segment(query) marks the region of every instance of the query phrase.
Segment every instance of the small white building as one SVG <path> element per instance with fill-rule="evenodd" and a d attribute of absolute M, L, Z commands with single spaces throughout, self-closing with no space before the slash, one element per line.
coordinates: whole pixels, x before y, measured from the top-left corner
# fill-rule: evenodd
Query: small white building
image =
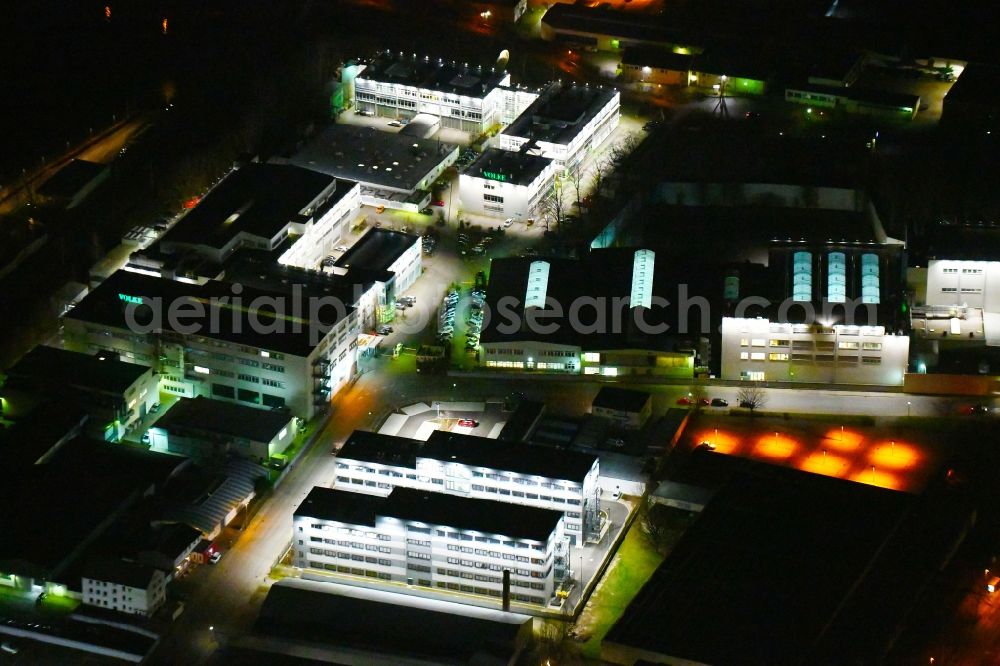
<path fill-rule="evenodd" d="M 413 593 L 463 593 L 501 600 L 504 594 L 504 576 L 508 576 L 511 602 L 543 607 L 553 599 L 557 581 L 565 575 L 566 553 L 562 514 L 556 511 L 480 499 L 462 498 L 449 495 L 399 487 L 384 497 L 316 486 L 294 512 L 292 541 L 295 567 L 338 574 L 350 583 L 353 576 L 367 586 L 375 582 L 406 584 Z"/>
<path fill-rule="evenodd" d="M 510 74 L 490 67 L 476 66 L 424 55 L 386 51 L 379 53 L 357 75 L 354 82 L 354 102 L 357 110 L 397 119 L 411 118 L 421 112 L 440 117 L 442 127 L 457 129 L 478 135 L 500 122 L 502 86 L 510 84 Z"/>
<path fill-rule="evenodd" d="M 567 85 L 557 82 L 551 84 L 520 116 L 496 137 L 495 144 L 500 149 L 517 152 L 522 150 L 554 160 L 559 169 L 568 169 L 582 161 L 588 151 L 603 142 L 618 125 L 620 118 L 620 95 L 616 89 L 585 85 Z"/>
<path fill-rule="evenodd" d="M 540 205 L 552 190 L 556 169 L 554 160 L 522 152 L 511 152 L 489 148 L 460 175 L 459 192 L 463 212 L 497 218 L 511 218 L 522 220 L 541 216 Z"/>
<path fill-rule="evenodd" d="M 393 316 L 395 300 L 413 285 L 422 273 L 422 242 L 420 236 L 379 228 L 372 228 L 335 262 L 332 272 L 339 274 L 364 273 L 371 276 L 376 285 L 371 291 L 378 300 L 375 306 L 381 312 L 376 318 L 380 321 L 385 321 Z"/>
<path fill-rule="evenodd" d="M 96 560 L 87 565 L 81 580 L 83 604 L 150 618 L 165 601 L 166 597 L 166 578 L 163 572 L 150 566 L 119 560 Z"/>
<path fill-rule="evenodd" d="M 384 495 L 399 487 L 445 493 L 459 496 L 532 506 L 562 512 L 566 516 L 565 531 L 572 544 L 582 543 L 588 535 L 598 532 L 599 459 L 594 455 L 511 442 L 504 442 L 443 431 L 434 431 L 427 442 L 356 430 L 338 452 L 336 467 L 336 483 L 339 488 Z"/>
<path fill-rule="evenodd" d="M 901 385 L 907 368 L 909 351 L 909 336 L 893 334 L 880 325 L 800 324 L 773 322 L 765 318 L 740 318 L 724 317 L 722 321 L 722 348 L 721 371 L 723 380 L 778 381 L 813 383 Z"/>
<path fill-rule="evenodd" d="M 651 394 L 646 392 L 603 385 L 592 402 L 591 413 L 596 416 L 608 419 L 618 426 L 628 430 L 637 430 L 642 428 L 651 416 L 652 402 Z"/>

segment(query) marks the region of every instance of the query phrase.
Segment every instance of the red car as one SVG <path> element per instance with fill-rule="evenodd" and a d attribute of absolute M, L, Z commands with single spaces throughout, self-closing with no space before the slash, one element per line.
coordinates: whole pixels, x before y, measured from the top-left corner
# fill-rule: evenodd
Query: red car
<path fill-rule="evenodd" d="M 710 399 L 706 398 L 700 398 L 698 401 L 699 405 L 705 406 L 709 406 L 711 403 Z"/>
<path fill-rule="evenodd" d="M 479 422 L 475 420 L 469 419 L 460 419 L 457 421 L 457 425 L 463 427 L 467 427 L 474 428 L 479 426 Z"/>
<path fill-rule="evenodd" d="M 442 200 L 435 200 L 431 202 L 431 205 L 437 207 L 444 207 L 446 203 Z"/>
<path fill-rule="evenodd" d="M 676 404 L 681 405 L 691 405 L 692 403 L 691 399 L 689 397 L 683 396 L 676 401 Z"/>

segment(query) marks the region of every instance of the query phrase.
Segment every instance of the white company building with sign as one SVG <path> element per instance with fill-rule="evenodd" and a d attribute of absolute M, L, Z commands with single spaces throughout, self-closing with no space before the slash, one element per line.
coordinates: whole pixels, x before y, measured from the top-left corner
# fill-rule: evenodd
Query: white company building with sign
<path fill-rule="evenodd" d="M 544 199 L 552 191 L 556 169 L 554 160 L 530 154 L 488 149 L 460 175 L 459 192 L 463 212 L 473 214 L 504 219 L 510 218 L 520 221 L 542 216 L 541 206 Z"/>

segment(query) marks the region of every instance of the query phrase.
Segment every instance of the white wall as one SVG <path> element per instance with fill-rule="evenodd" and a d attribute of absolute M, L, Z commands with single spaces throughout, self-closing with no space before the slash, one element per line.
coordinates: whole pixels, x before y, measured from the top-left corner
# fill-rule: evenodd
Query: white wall
<path fill-rule="evenodd" d="M 459 181 L 459 193 L 463 212 L 501 219 L 512 218 L 522 220 L 539 217 L 538 207 L 551 188 L 556 168 L 554 161 L 548 165 L 530 184 L 522 185 L 485 179 L 462 174 Z M 500 197 L 504 200 L 500 202 L 485 200 L 486 195 Z"/>
<path fill-rule="evenodd" d="M 1000 312 L 1000 262 L 949 260 L 930 260 L 927 271 L 927 280 L 926 303 L 930 305 L 964 305 L 981 308 L 988 312 Z"/>

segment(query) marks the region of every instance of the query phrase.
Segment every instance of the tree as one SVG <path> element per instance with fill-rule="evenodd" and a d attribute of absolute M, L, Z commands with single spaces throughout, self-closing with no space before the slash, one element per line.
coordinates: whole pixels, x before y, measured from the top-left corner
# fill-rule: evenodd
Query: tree
<path fill-rule="evenodd" d="M 609 159 L 613 166 L 617 168 L 621 166 L 624 162 L 632 153 L 638 145 L 638 141 L 634 135 L 629 134 L 609 149 Z"/>
<path fill-rule="evenodd" d="M 596 198 L 600 196 L 602 187 L 606 178 L 612 169 L 612 164 L 609 158 L 603 157 L 595 160 L 592 165 L 591 179 L 592 191 L 592 196 Z"/>
<path fill-rule="evenodd" d="M 567 178 L 573 188 L 574 202 L 578 205 L 582 205 L 583 191 L 585 171 L 582 162 L 578 162 L 567 171 Z"/>
<path fill-rule="evenodd" d="M 524 663 L 547 664 L 561 664 L 580 663 L 579 647 L 570 634 L 570 628 L 569 623 L 558 620 L 542 620 L 535 631 L 533 643 L 528 652 L 528 660 Z"/>
<path fill-rule="evenodd" d="M 548 231 L 550 222 L 555 223 L 557 233 L 566 218 L 567 208 L 565 197 L 564 187 L 559 179 L 556 178 L 549 193 L 540 203 L 540 208 L 546 227 L 546 231 Z"/>
<path fill-rule="evenodd" d="M 766 396 L 764 390 L 756 384 L 743 386 L 737 393 L 737 399 L 741 407 L 745 407 L 750 409 L 751 413 L 765 404 L 766 400 Z"/>

